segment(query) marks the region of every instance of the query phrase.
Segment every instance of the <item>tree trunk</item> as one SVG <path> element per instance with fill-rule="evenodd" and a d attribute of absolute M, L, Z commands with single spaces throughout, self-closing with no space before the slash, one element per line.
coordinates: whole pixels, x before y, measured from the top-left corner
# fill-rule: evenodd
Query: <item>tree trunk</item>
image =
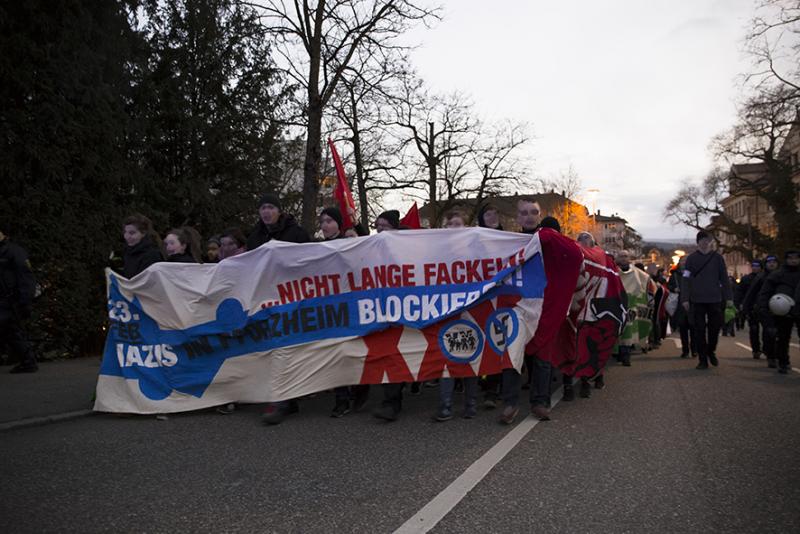
<path fill-rule="evenodd" d="M 430 227 L 434 228 L 438 226 L 438 217 L 439 217 L 437 201 L 437 159 L 434 155 L 435 146 L 434 145 L 434 122 L 429 122 L 429 133 L 427 142 L 428 156 L 426 160 L 429 172 L 429 195 L 430 217 Z"/>

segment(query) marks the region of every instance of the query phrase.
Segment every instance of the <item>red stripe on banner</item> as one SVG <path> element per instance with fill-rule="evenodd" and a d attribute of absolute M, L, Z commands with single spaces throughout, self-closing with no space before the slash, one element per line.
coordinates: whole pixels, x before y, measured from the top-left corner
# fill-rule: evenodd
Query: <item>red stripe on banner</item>
<path fill-rule="evenodd" d="M 378 384 L 383 382 L 384 373 L 386 374 L 390 383 L 409 382 L 414 382 L 412 374 L 398 346 L 404 327 L 393 327 L 374 333 L 362 338 L 368 349 L 360 383 L 365 384 Z"/>

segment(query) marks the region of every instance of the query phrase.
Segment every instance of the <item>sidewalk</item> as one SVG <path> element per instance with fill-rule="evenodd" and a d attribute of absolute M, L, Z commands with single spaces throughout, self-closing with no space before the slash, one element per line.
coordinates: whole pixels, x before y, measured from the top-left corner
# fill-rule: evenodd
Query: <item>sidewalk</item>
<path fill-rule="evenodd" d="M 40 363 L 39 372 L 31 374 L 10 374 L 10 366 L 0 367 L 0 425 L 7 423 L 85 410 L 91 410 L 92 406 L 91 401 L 97 381 L 100 364 L 100 358 L 79 358 L 79 359 Z"/>

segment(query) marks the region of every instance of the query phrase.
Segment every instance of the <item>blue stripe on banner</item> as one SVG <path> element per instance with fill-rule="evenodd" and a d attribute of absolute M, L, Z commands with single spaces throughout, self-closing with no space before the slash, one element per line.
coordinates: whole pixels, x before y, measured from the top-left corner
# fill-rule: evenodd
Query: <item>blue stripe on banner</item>
<path fill-rule="evenodd" d="M 178 331 L 160 329 L 156 321 L 145 313 L 137 299 L 129 301 L 120 292 L 116 278 L 111 279 L 109 289 L 109 315 L 111 322 L 100 373 L 138 380 L 142 394 L 153 400 L 162 400 L 175 391 L 201 397 L 227 358 L 325 339 L 367 335 L 397 324 L 419 329 L 454 316 L 483 301 L 503 295 L 517 295 L 523 298 L 543 298 L 546 279 L 541 254 L 536 254 L 523 263 L 522 268 L 510 267 L 501 271 L 490 280 L 474 283 L 374 289 L 308 299 L 267 308 L 249 316 L 237 299 L 226 299 L 217 306 L 216 320 Z"/>

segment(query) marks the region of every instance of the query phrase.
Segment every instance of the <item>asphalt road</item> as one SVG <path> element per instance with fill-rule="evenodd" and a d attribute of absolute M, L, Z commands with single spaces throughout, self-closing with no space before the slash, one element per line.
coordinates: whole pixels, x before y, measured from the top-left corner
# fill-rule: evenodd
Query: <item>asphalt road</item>
<path fill-rule="evenodd" d="M 477 419 L 434 423 L 431 418 L 436 407 L 437 389 L 425 389 L 420 397 L 407 397 L 403 417 L 393 424 L 377 421 L 366 412 L 335 420 L 328 416 L 334 397 L 325 393 L 302 402 L 302 413 L 273 428 L 260 425 L 257 406 L 226 416 L 210 412 L 172 416 L 164 422 L 151 417 L 96 416 L 0 433 L 0 532 L 177 532 L 394 532 L 511 430 L 497 423 L 497 412 L 482 411 Z M 656 352 L 634 357 L 633 368 L 610 366 L 606 389 L 555 407 L 552 421 L 539 424 L 433 528 L 432 532 L 800 532 L 800 467 L 796 451 L 800 429 L 800 373 L 780 376 L 733 342 L 747 343 L 741 335 L 736 339 L 722 338 L 719 368 L 696 372 L 693 360 L 680 360 L 670 339 Z M 797 349 L 793 349 L 795 368 L 800 362 Z M 370 409 L 380 396 L 374 391 Z"/>

